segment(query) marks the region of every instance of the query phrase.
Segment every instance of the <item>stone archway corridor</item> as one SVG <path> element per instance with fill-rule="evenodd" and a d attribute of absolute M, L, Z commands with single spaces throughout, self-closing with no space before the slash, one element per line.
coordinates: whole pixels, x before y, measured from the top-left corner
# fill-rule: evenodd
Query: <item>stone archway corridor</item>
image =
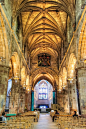
<path fill-rule="evenodd" d="M 55 122 L 52 122 L 52 118 L 51 118 L 49 113 L 40 113 L 39 121 L 34 123 L 34 129 L 57 129 L 57 126 Z"/>

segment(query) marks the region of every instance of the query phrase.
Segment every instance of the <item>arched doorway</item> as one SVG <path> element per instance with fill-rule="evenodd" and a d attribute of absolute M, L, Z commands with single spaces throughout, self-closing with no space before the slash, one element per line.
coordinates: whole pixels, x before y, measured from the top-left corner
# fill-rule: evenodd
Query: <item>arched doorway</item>
<path fill-rule="evenodd" d="M 42 111 L 46 111 L 46 108 L 51 108 L 51 104 L 53 104 L 53 87 L 51 83 L 44 79 L 43 79 L 39 81 L 38 81 L 35 86 L 34 89 L 34 108 L 37 108 L 41 110 Z"/>

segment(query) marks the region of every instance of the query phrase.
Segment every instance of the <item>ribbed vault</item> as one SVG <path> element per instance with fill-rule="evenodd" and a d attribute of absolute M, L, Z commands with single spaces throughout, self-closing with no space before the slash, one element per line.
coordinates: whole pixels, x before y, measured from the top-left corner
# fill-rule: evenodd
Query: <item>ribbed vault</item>
<path fill-rule="evenodd" d="M 13 11 L 16 17 L 20 16 L 21 17 L 22 29 L 23 40 L 23 44 L 27 44 L 28 56 L 31 60 L 30 75 L 32 76 L 33 80 L 39 72 L 41 75 L 43 70 L 47 75 L 50 74 L 55 73 L 52 75 L 54 78 L 58 78 L 57 59 L 59 51 L 60 51 L 61 45 L 63 42 L 66 43 L 67 35 L 67 22 L 69 18 L 72 24 L 72 26 L 75 22 L 75 0 L 13 0 Z M 37 59 L 37 55 L 41 53 L 46 53 L 51 55 L 51 61 L 52 59 L 51 67 L 44 69 L 46 68 L 38 68 L 37 63 L 35 63 Z M 49 69 L 48 70 L 48 71 L 45 70 Z M 34 84 L 36 82 L 35 80 Z M 34 65 L 31 64 L 33 63 Z M 65 43 L 64 45 L 66 45 Z M 35 75 L 34 73 L 35 71 Z"/>
<path fill-rule="evenodd" d="M 17 6 L 16 4 L 16 0 L 14 0 L 14 8 L 16 11 L 16 16 L 21 15 L 22 22 L 23 34 L 24 39 L 23 40 L 24 44 L 26 42 L 28 42 L 28 50 L 31 52 L 35 49 L 39 47 L 49 47 L 58 52 L 61 45 L 62 40 L 65 40 L 66 36 L 67 19 L 69 16 L 72 22 L 74 16 L 75 0 L 17 0 Z"/>

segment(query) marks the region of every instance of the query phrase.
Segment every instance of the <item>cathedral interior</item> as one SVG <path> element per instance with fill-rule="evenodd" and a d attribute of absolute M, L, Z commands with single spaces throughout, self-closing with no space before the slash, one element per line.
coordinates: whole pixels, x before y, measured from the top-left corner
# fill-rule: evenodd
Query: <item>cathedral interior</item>
<path fill-rule="evenodd" d="M 42 106 L 45 106 L 52 109 L 52 104 L 60 105 L 60 108 L 64 110 L 64 112 L 70 115 L 75 111 L 83 117 L 86 117 L 86 57 L 86 45 L 85 41 L 86 37 L 86 0 L 0 0 L 0 114 L 5 110 L 9 111 L 10 114 L 15 113 L 15 114 L 22 113 L 27 109 L 29 111 L 35 111 L 33 110 Z"/>

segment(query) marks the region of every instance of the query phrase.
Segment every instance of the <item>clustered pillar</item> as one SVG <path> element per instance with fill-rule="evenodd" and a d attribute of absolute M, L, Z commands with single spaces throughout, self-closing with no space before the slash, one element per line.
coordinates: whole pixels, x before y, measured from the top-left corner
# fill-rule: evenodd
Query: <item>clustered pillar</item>
<path fill-rule="evenodd" d="M 20 79 L 17 80 L 13 79 L 12 80 L 12 86 L 11 93 L 10 102 L 9 113 L 13 113 L 18 114 L 16 113 L 24 112 L 25 104 L 25 89 L 23 89 L 23 88 L 20 84 Z"/>
<path fill-rule="evenodd" d="M 5 66 L 1 65 L 0 66 L 0 113 L 2 113 L 4 111 L 6 102 L 7 89 L 8 83 L 8 77 L 9 71 L 9 67 L 4 65 Z"/>
<path fill-rule="evenodd" d="M 86 117 L 86 69 L 84 68 L 80 68 L 82 69 L 78 69 L 78 84 L 79 90 L 78 88 L 79 92 L 78 95 L 79 93 L 79 97 L 80 105 L 79 106 L 81 107 L 79 107 L 81 111 L 81 115 L 85 117 Z"/>

